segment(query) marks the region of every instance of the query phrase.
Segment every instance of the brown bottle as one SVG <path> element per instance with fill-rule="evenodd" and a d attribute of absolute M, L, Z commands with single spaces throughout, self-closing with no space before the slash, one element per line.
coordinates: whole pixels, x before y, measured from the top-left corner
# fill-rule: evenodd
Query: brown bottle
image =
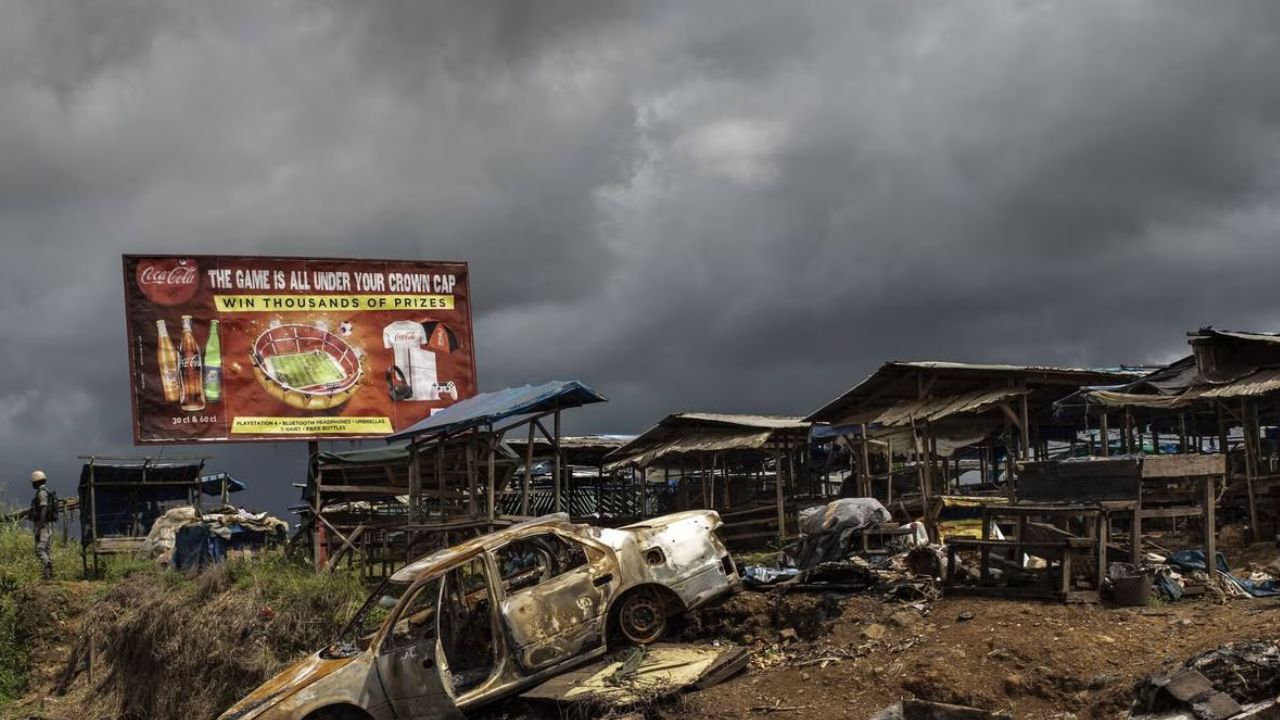
<path fill-rule="evenodd" d="M 185 314 L 182 318 L 182 336 L 179 355 L 181 394 L 181 409 L 190 412 L 203 410 L 205 406 L 202 363 L 200 350 L 193 333 L 191 316 Z"/>
<path fill-rule="evenodd" d="M 181 387 L 180 383 L 177 352 L 169 334 L 164 320 L 157 320 L 157 358 L 160 380 L 166 402 L 177 403 L 181 401 Z"/>

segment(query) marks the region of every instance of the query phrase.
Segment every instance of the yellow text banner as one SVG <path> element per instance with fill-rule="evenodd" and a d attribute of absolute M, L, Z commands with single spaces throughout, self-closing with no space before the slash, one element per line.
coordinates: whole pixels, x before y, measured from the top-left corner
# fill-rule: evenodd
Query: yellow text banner
<path fill-rule="evenodd" d="M 278 435 L 367 435 L 390 434 L 393 430 L 390 418 L 373 416 L 365 417 L 276 417 L 242 416 L 234 418 L 231 429 L 231 434 Z"/>
<path fill-rule="evenodd" d="M 454 310 L 454 295 L 376 294 L 316 295 L 238 295 L 214 295 L 215 308 L 220 313 L 287 312 L 342 311 L 429 310 Z"/>

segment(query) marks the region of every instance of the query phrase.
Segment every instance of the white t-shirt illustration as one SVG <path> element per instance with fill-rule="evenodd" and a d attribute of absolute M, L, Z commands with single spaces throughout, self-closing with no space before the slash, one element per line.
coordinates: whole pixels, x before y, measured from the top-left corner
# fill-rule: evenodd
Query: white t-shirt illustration
<path fill-rule="evenodd" d="M 424 328 L 420 323 L 404 320 L 389 323 L 383 330 L 384 347 L 394 350 L 394 364 L 401 369 L 412 390 L 411 400 L 430 400 L 439 398 L 434 386 L 437 381 L 436 359 L 434 353 L 420 349 L 429 340 Z"/>

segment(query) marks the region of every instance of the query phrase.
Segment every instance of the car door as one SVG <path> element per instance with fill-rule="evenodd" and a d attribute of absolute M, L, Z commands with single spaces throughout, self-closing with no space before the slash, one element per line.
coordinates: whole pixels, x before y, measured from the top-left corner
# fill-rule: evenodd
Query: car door
<path fill-rule="evenodd" d="M 441 578 L 437 577 L 421 583 L 406 596 L 389 622 L 375 660 L 378 677 L 387 700 L 400 720 L 442 720 L 462 717 L 443 687 L 437 661 L 438 613 L 441 591 Z"/>
<path fill-rule="evenodd" d="M 573 658 L 602 645 L 606 610 L 620 583 L 615 561 L 611 553 L 577 538 L 548 531 L 514 540 L 492 552 L 503 590 L 500 614 L 511 638 L 516 659 L 526 672 L 541 670 Z"/>

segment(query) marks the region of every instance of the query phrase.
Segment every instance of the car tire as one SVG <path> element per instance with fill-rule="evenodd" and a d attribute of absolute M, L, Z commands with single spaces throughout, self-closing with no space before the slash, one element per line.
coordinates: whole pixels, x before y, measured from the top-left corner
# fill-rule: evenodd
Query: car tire
<path fill-rule="evenodd" d="M 657 641 L 664 636 L 668 628 L 668 610 L 665 600 L 659 593 L 647 588 L 641 588 L 626 595 L 620 602 L 617 613 L 617 628 L 622 637 L 635 645 L 646 645 Z"/>

